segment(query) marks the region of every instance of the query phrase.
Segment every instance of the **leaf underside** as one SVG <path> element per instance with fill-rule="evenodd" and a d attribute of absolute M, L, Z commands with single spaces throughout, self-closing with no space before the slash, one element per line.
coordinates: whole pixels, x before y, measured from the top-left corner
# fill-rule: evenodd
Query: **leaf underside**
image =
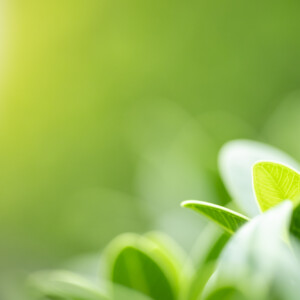
<path fill-rule="evenodd" d="M 240 214 L 224 207 L 209 203 L 200 201 L 192 200 L 182 202 L 182 206 L 189 208 L 207 217 L 212 220 L 220 226 L 229 233 L 232 234 L 236 232 L 242 225 L 243 225 L 250 220 L 247 217 Z"/>
<path fill-rule="evenodd" d="M 260 162 L 255 164 L 253 168 L 253 183 L 256 196 L 258 203 L 260 207 L 263 212 L 285 200 L 289 199 L 296 205 L 299 199 L 300 193 L 300 174 L 286 166 L 278 163 L 268 162 Z"/>

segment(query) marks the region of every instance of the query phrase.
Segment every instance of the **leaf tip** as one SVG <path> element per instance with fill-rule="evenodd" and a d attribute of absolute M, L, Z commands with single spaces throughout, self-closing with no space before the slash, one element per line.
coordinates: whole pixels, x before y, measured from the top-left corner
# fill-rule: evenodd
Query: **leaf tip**
<path fill-rule="evenodd" d="M 193 200 L 186 200 L 180 203 L 181 208 L 182 207 L 186 208 L 190 206 L 192 204 Z"/>

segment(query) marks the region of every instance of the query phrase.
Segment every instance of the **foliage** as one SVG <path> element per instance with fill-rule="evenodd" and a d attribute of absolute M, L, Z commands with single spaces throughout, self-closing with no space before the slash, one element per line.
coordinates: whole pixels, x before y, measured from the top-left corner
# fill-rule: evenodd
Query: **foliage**
<path fill-rule="evenodd" d="M 271 147 L 250 141 L 235 141 L 221 149 L 220 162 L 222 176 L 228 176 L 225 181 L 230 194 L 234 195 L 233 202 L 227 207 L 201 201 L 191 200 L 182 202 L 182 206 L 201 214 L 219 226 L 221 230 L 208 224 L 199 234 L 199 241 L 195 243 L 194 248 L 188 255 L 167 236 L 156 232 L 141 235 L 133 234 L 124 234 L 113 240 L 103 252 L 104 271 L 100 280 L 106 287 L 102 289 L 73 274 L 58 272 L 38 273 L 31 278 L 30 286 L 36 299 L 86 300 L 119 299 L 189 300 L 204 299 L 255 299 L 259 300 L 278 299 L 298 299 L 300 292 L 300 260 L 298 238 L 300 238 L 300 174 L 283 163 L 294 161 L 282 152 Z M 240 148 L 245 149 L 232 161 L 232 155 Z M 231 209 L 234 205 L 244 211 L 246 215 Z M 239 182 L 235 186 L 234 178 L 239 178 Z M 245 161 L 244 153 L 250 153 Z M 252 203 L 245 203 L 251 199 Z"/>

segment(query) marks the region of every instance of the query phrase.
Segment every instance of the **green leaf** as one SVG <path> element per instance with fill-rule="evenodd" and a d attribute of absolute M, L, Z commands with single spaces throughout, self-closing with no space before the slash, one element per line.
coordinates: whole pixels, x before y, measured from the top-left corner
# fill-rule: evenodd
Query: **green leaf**
<path fill-rule="evenodd" d="M 165 266 L 172 281 L 178 295 L 182 295 L 188 286 L 192 276 L 193 268 L 189 263 L 187 259 L 187 253 L 174 241 L 167 235 L 156 231 L 145 233 L 144 237 L 150 240 L 155 243 L 157 247 L 155 251 L 163 260 Z"/>
<path fill-rule="evenodd" d="M 176 283 L 171 270 L 169 270 L 170 263 L 164 253 L 160 250 L 158 245 L 149 239 L 145 237 L 133 234 L 125 234 L 116 238 L 107 249 L 109 268 L 109 279 L 114 283 L 140 292 L 153 299 L 160 300 L 172 300 L 176 299 Z"/>
<path fill-rule="evenodd" d="M 292 219 L 290 227 L 290 232 L 300 240 L 300 205 L 298 205 L 294 210 L 293 212 Z"/>
<path fill-rule="evenodd" d="M 284 165 L 272 162 L 260 162 L 255 164 L 253 168 L 253 183 L 256 196 L 258 203 L 260 207 L 263 212 L 276 205 L 283 201 L 288 199 L 294 202 L 294 207 L 299 203 L 300 189 L 300 174 L 288 167 Z"/>
<path fill-rule="evenodd" d="M 112 287 L 113 287 L 112 292 L 113 290 L 113 298 L 110 299 L 117 300 L 154 300 L 144 294 L 137 291 L 124 286 L 124 285 L 113 284 Z"/>
<path fill-rule="evenodd" d="M 251 299 L 284 299 L 295 300 L 299 299 L 300 287 L 300 267 L 299 262 L 293 254 L 288 244 L 284 242 L 288 234 L 288 230 L 293 208 L 291 201 L 284 201 L 284 202 L 265 213 L 254 218 L 244 226 L 235 234 L 225 247 L 220 257 L 218 266 L 216 271 L 207 284 L 204 294 L 204 299 L 209 299 L 209 296 L 214 294 L 218 290 L 223 288 L 230 287 L 240 291 Z"/>
<path fill-rule="evenodd" d="M 259 161 L 272 161 L 285 164 L 291 166 L 296 170 L 300 170 L 299 163 L 282 151 L 274 147 L 254 141 L 248 140 L 235 140 L 227 143 L 223 146 L 219 154 L 219 167 L 222 179 L 230 195 L 242 211 L 251 217 L 259 215 L 259 208 L 255 198 L 252 181 L 253 181 L 252 174 L 252 166 Z"/>
<path fill-rule="evenodd" d="M 211 203 L 193 200 L 187 200 L 189 201 L 184 201 L 181 205 L 184 207 L 190 208 L 197 212 L 201 213 L 219 225 L 224 229 L 231 234 L 235 233 L 240 227 L 250 220 L 245 216 L 229 209 L 221 206 L 216 205 Z"/>
<path fill-rule="evenodd" d="M 39 272 L 31 276 L 29 280 L 29 286 L 31 290 L 34 295 L 34 299 L 76 300 L 106 300 L 108 299 L 99 288 L 90 283 L 79 275 L 70 272 L 64 271 L 47 271 L 43 272 Z"/>
<path fill-rule="evenodd" d="M 248 296 L 244 294 L 236 288 L 234 287 L 223 287 L 219 289 L 218 289 L 211 294 L 209 296 L 206 300 L 221 300 L 219 299 L 226 300 L 251 300 L 251 299 L 247 297 Z"/>
<path fill-rule="evenodd" d="M 190 259 L 191 257 L 194 267 L 193 277 L 189 281 L 189 287 L 187 290 L 187 292 L 182 299 L 187 300 L 198 300 L 201 293 L 206 283 L 214 271 L 215 269 L 216 262 L 223 248 L 228 241 L 230 237 L 224 230 L 219 227 L 213 225 L 213 223 L 209 223 L 201 232 L 190 254 Z"/>

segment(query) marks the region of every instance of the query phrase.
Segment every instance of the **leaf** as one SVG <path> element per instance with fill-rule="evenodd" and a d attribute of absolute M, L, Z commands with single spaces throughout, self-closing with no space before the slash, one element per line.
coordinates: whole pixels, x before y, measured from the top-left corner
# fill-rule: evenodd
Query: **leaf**
<path fill-rule="evenodd" d="M 223 287 L 220 289 L 218 289 L 211 294 L 209 296 L 206 300 L 221 300 L 219 299 L 226 300 L 251 300 L 247 296 L 240 291 L 234 287 Z"/>
<path fill-rule="evenodd" d="M 250 220 L 245 216 L 229 209 L 221 206 L 216 205 L 211 203 L 193 200 L 187 200 L 189 201 L 184 201 L 181 205 L 184 207 L 190 208 L 197 212 L 201 213 L 219 225 L 225 230 L 231 234 L 235 233 L 240 227 Z"/>
<path fill-rule="evenodd" d="M 222 179 L 230 195 L 242 211 L 251 217 L 259 215 L 259 208 L 255 199 L 255 195 L 253 190 L 252 177 L 252 166 L 259 161 L 266 161 L 268 160 L 289 165 L 296 170 L 300 170 L 299 163 L 285 153 L 271 146 L 261 143 L 249 140 L 234 140 L 224 145 L 219 154 L 219 167 Z"/>
<path fill-rule="evenodd" d="M 47 271 L 45 272 L 39 272 L 31 276 L 29 280 L 29 286 L 35 295 L 34 299 L 44 299 L 67 300 L 107 300 L 110 299 L 103 295 L 102 291 L 95 286 L 90 283 L 80 276 L 76 274 L 70 272 L 64 271 Z"/>
<path fill-rule="evenodd" d="M 230 236 L 219 227 L 215 227 L 213 223 L 209 223 L 201 232 L 190 254 L 194 267 L 193 277 L 189 281 L 189 287 L 186 294 L 182 299 L 187 300 L 198 300 L 200 294 L 209 278 L 210 278 L 215 269 L 216 262 L 223 248 L 228 241 Z"/>
<path fill-rule="evenodd" d="M 270 162 L 260 162 L 255 164 L 253 168 L 253 183 L 256 196 L 258 203 L 260 207 L 263 212 L 276 205 L 284 200 L 288 199 L 293 201 L 295 206 L 299 203 L 300 189 L 300 174 L 288 167 L 284 165 L 276 163 Z"/>
<path fill-rule="evenodd" d="M 168 269 L 169 276 L 171 276 L 171 281 L 173 282 L 176 289 L 176 293 L 179 295 L 183 295 L 188 286 L 192 276 L 193 268 L 188 259 L 185 251 L 174 241 L 167 235 L 156 231 L 145 233 L 144 237 L 150 240 L 157 245 L 156 251 L 159 256 L 162 257 L 166 268 Z"/>
<path fill-rule="evenodd" d="M 114 284 L 113 285 L 113 298 L 110 299 L 117 300 L 154 300 L 144 294 L 132 289 L 126 287 L 122 285 Z"/>
<path fill-rule="evenodd" d="M 132 234 L 124 234 L 114 240 L 108 248 L 107 251 L 109 279 L 114 283 L 140 292 L 153 299 L 162 300 L 172 300 L 176 299 L 176 283 L 172 274 L 172 272 L 168 267 L 170 264 L 167 257 L 160 251 L 158 246 L 148 238 Z"/>
<path fill-rule="evenodd" d="M 208 299 L 212 295 L 218 290 L 227 287 L 231 287 L 252 299 L 284 299 L 295 300 L 299 299 L 300 287 L 300 267 L 299 262 L 293 254 L 288 244 L 283 241 L 287 235 L 293 207 L 291 201 L 285 201 L 261 215 L 254 218 L 239 230 L 232 238 L 225 247 L 220 257 L 218 266 L 216 271 L 205 288 L 204 299 Z"/>
<path fill-rule="evenodd" d="M 300 240 L 300 205 L 298 205 L 294 210 L 293 212 L 292 219 L 290 227 L 290 232 Z"/>

